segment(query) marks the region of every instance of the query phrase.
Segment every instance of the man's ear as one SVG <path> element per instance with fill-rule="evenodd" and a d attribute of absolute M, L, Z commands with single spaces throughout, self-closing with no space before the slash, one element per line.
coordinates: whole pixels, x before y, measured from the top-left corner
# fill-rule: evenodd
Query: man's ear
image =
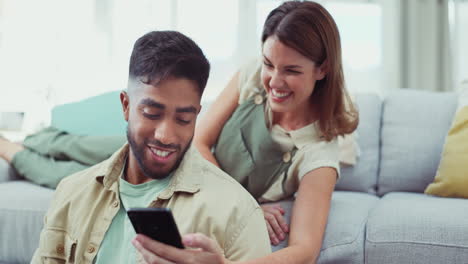
<path fill-rule="evenodd" d="M 124 91 L 123 90 L 120 94 L 120 99 L 122 107 L 124 118 L 128 123 L 129 115 L 129 107 L 130 103 L 128 93 Z"/>

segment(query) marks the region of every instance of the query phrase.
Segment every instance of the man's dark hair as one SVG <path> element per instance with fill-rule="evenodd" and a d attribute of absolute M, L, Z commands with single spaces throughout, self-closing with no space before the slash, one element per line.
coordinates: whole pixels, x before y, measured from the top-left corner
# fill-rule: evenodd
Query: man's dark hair
<path fill-rule="evenodd" d="M 129 78 L 132 82 L 136 80 L 148 84 L 155 85 L 164 80 L 171 77 L 180 78 L 184 78 L 193 81 L 198 85 L 200 96 L 202 95 L 209 76 L 210 64 L 200 48 L 194 41 L 181 33 L 174 31 L 152 31 L 139 38 L 134 45 L 130 60 L 129 73 Z"/>

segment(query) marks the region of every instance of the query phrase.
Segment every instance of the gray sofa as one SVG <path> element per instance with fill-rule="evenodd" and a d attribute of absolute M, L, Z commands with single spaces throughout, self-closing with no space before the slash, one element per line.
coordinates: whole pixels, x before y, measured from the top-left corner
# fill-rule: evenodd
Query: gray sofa
<path fill-rule="evenodd" d="M 356 95 L 361 118 L 358 130 L 358 141 L 362 151 L 357 166 L 342 168 L 342 176 L 333 195 L 331 210 L 321 253 L 318 263 L 422 263 L 468 263 L 468 201 L 462 199 L 442 198 L 434 197 L 423 194 L 424 189 L 434 178 L 438 165 L 445 137 L 451 123 L 457 103 L 456 93 L 437 93 L 409 90 L 396 90 L 383 99 L 375 95 Z M 18 178 L 4 162 L 0 160 L 0 263 L 28 263 L 37 244 L 43 218 L 54 190 L 41 187 Z M 288 216 L 292 201 L 282 201 Z M 274 249 L 283 247 L 284 243 Z"/>

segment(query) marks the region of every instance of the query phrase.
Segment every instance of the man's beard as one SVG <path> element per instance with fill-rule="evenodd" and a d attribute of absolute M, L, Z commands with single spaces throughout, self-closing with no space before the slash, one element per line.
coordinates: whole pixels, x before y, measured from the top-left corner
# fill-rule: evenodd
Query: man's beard
<path fill-rule="evenodd" d="M 129 143 L 131 149 L 138 163 L 139 167 L 146 177 L 154 179 L 163 179 L 170 175 L 172 172 L 178 168 L 191 144 L 193 137 L 190 140 L 186 147 L 181 153 L 181 154 L 174 164 L 167 172 L 153 171 L 147 166 L 145 165 L 144 161 L 145 151 L 150 141 L 145 139 L 144 144 L 140 145 L 136 142 L 128 126 L 127 129 L 127 139 Z M 175 144 L 166 145 L 157 140 L 151 142 L 152 145 L 159 146 L 165 148 L 178 149 L 176 150 L 180 151 L 181 147 L 180 145 L 173 145 Z"/>

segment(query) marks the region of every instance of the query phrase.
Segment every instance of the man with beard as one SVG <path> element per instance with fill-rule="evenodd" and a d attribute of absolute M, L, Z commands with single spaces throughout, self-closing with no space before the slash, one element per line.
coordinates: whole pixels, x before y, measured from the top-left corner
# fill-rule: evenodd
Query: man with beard
<path fill-rule="evenodd" d="M 128 263 L 143 262 L 142 256 L 133 245 L 136 235 L 126 214 L 126 210 L 133 207 L 166 207 L 172 210 L 181 234 L 201 233 L 213 238 L 219 246 L 219 250 L 230 260 L 244 260 L 262 256 L 270 252 L 269 239 L 261 209 L 253 198 L 234 180 L 203 158 L 191 144 L 197 115 L 201 110 L 200 101 L 209 73 L 209 64 L 199 47 L 190 39 L 180 33 L 172 31 L 157 31 L 146 34 L 135 43 L 130 62 L 128 89 L 120 94 L 124 117 L 128 124 L 127 135 L 128 143 L 106 160 L 90 168 L 63 179 L 58 186 L 53 200 L 46 216 L 38 247 L 31 263 Z M 197 249 L 186 249 L 195 263 L 209 263 L 218 256 L 200 253 L 214 250 L 204 247 Z M 197 234 L 184 236 L 183 242 L 189 248 Z"/>

